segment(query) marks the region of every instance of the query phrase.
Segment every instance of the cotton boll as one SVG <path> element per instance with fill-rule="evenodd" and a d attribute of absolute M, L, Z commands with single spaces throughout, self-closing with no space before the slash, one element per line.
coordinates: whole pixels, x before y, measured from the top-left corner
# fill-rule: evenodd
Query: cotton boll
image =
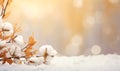
<path fill-rule="evenodd" d="M 57 54 L 57 51 L 56 50 L 52 50 L 49 54 L 51 56 L 53 56 Z"/>
<path fill-rule="evenodd" d="M 3 25 L 4 23 L 3 29 L 13 30 L 13 28 L 12 24 L 8 22 L 4 22 Z"/>
<path fill-rule="evenodd" d="M 13 34 L 14 31 L 13 28 L 12 24 L 8 22 L 4 22 L 6 23 L 3 23 L 3 25 L 2 29 L 7 30 L 9 31 L 4 31 L 3 34 L 3 36 L 11 36 L 9 35 Z"/>
<path fill-rule="evenodd" d="M 48 55 L 53 55 L 53 56 L 57 54 L 57 51 L 53 49 L 54 48 L 50 45 L 44 45 L 39 48 L 40 55 L 44 55 L 44 54 L 47 48 L 47 51 Z"/>
<path fill-rule="evenodd" d="M 29 60 L 28 64 L 33 65 L 38 65 L 43 64 L 44 60 L 44 58 L 42 57 L 31 57 Z"/>
<path fill-rule="evenodd" d="M 45 64 L 50 64 L 50 63 L 53 58 L 52 56 L 47 56 Z"/>
<path fill-rule="evenodd" d="M 22 64 L 22 61 L 19 59 L 14 59 L 14 63 L 18 64 Z"/>
<path fill-rule="evenodd" d="M 20 56 L 24 55 L 22 52 L 20 47 L 13 45 L 15 44 L 9 43 L 7 44 L 7 48 L 11 49 L 9 50 L 10 54 L 13 54 L 15 51 L 15 56 L 22 57 Z"/>
<path fill-rule="evenodd" d="M 21 57 L 23 54 L 20 47 L 16 47 L 15 56 Z"/>
<path fill-rule="evenodd" d="M 0 45 L 1 47 L 6 45 L 6 41 L 4 40 L 0 40 Z"/>
<path fill-rule="evenodd" d="M 14 40 L 17 44 L 21 45 L 24 44 L 23 36 L 19 35 L 17 35 L 17 36 Z"/>
<path fill-rule="evenodd" d="M 13 34 L 13 30 L 9 30 L 11 31 L 4 31 L 3 36 L 11 36 L 9 35 Z"/>
<path fill-rule="evenodd" d="M 7 46 L 5 47 L 10 49 L 10 53 L 13 54 L 15 49 L 15 48 L 14 44 L 10 43 L 8 43 L 5 45 Z"/>
<path fill-rule="evenodd" d="M 15 56 L 18 56 L 19 57 L 23 55 L 20 47 L 16 46 L 12 43 L 8 43 L 6 46 L 6 48 L 7 48 L 11 49 L 9 51 L 12 55 L 15 51 Z"/>

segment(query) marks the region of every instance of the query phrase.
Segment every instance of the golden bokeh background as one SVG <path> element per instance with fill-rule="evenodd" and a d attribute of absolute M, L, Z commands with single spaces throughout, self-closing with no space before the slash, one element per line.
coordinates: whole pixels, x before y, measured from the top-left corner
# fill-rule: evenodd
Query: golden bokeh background
<path fill-rule="evenodd" d="M 71 55 L 75 55 L 86 54 L 84 55 L 93 54 L 98 54 L 116 53 L 120 54 L 120 49 L 119 45 L 120 41 L 120 33 L 119 29 L 120 15 L 120 0 L 13 0 L 10 10 L 11 12 L 10 16 L 3 21 L 8 21 L 14 24 L 15 23 L 19 24 L 21 26 L 22 30 L 21 34 L 25 37 L 25 40 L 27 40 L 27 37 L 32 34 L 33 31 L 38 42 L 36 46 L 36 48 L 39 48 L 41 45 L 46 44 L 50 44 L 60 53 L 58 54 Z"/>

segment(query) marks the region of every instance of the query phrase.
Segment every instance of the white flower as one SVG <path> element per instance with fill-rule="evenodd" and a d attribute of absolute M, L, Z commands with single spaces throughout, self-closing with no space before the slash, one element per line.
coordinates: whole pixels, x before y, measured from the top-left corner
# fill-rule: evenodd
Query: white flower
<path fill-rule="evenodd" d="M 23 36 L 19 35 L 17 35 L 17 36 L 14 40 L 17 44 L 21 45 L 24 44 Z"/>
<path fill-rule="evenodd" d="M 0 47 L 5 46 L 6 45 L 6 41 L 4 40 L 0 40 Z"/>
<path fill-rule="evenodd" d="M 8 31 L 3 31 L 3 36 L 11 36 L 9 35 L 13 34 L 14 31 L 13 28 L 12 24 L 8 22 L 4 22 L 6 23 L 3 23 L 2 28 L 3 30 L 7 30 Z"/>
<path fill-rule="evenodd" d="M 14 63 L 18 64 L 22 64 L 22 61 L 19 59 L 14 59 Z"/>
<path fill-rule="evenodd" d="M 49 56 L 55 56 L 57 53 L 58 52 L 54 49 L 53 48 L 51 45 L 44 45 L 39 48 L 40 55 L 44 55 L 44 54 L 47 48 L 48 57 Z"/>

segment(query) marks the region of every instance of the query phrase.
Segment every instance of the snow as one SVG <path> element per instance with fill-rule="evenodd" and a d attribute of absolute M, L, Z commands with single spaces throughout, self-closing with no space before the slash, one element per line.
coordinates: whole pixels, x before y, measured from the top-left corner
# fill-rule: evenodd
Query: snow
<path fill-rule="evenodd" d="M 84 55 L 78 56 L 73 56 L 69 57 L 65 56 L 60 56 L 54 57 L 50 64 L 46 65 L 48 64 L 34 65 L 29 65 L 21 64 L 23 65 L 16 64 L 8 65 L 10 64 L 0 65 L 0 71 L 120 71 L 120 55 L 114 54 L 110 54 L 108 55 L 95 55 L 91 56 L 93 55 L 85 56 Z"/>

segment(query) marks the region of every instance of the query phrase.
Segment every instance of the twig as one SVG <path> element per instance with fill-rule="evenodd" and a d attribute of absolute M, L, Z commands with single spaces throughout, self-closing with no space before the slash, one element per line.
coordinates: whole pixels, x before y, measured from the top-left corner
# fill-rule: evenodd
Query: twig
<path fill-rule="evenodd" d="M 25 51 L 23 50 L 26 49 L 28 46 L 28 44 L 23 48 L 22 47 L 21 51 Z"/>
<path fill-rule="evenodd" d="M 1 4 L 2 8 L 0 16 L 4 15 L 3 14 L 4 8 L 4 4 L 5 0 L 2 0 L 2 6 Z"/>
<path fill-rule="evenodd" d="M 13 59 L 17 58 L 16 59 L 22 58 L 26 58 L 26 56 L 20 56 L 22 57 L 14 56 L 13 57 L 9 57 L 6 59 L 10 59 L 15 58 Z M 0 61 L 4 60 L 2 59 L 4 58 L 0 58 Z M 41 56 L 35 56 L 38 58 L 39 57 L 43 57 Z"/>
<path fill-rule="evenodd" d="M 3 10 L 2 17 L 3 18 L 4 18 L 6 10 L 8 6 L 9 2 L 9 0 L 7 0 L 7 2 Z"/>
<path fill-rule="evenodd" d="M 2 5 L 2 10 L 0 16 L 4 15 L 3 14 L 4 8 Z"/>

